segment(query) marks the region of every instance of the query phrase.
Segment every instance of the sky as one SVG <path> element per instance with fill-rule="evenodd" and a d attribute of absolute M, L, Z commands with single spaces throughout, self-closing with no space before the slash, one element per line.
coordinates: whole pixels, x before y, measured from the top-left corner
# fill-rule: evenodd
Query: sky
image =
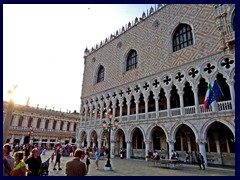
<path fill-rule="evenodd" d="M 83 72 L 84 68 L 84 50 L 88 47 L 89 49 L 103 41 L 112 34 L 126 25 L 129 21 L 132 22 L 137 17 L 141 17 L 143 12 L 149 11 L 151 7 L 155 8 L 155 4 L 3 4 L 3 100 L 8 101 L 10 97 L 8 91 L 13 89 L 13 86 L 18 85 L 12 98 L 16 104 L 20 104 L 25 105 L 29 96 L 29 106 L 51 109 L 64 112 L 75 111 L 79 112 Z"/>

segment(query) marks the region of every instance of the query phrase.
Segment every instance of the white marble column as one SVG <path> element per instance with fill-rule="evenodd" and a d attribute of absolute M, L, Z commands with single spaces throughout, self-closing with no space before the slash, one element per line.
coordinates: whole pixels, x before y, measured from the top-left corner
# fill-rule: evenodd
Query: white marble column
<path fill-rule="evenodd" d="M 183 93 L 182 89 L 181 91 L 180 89 L 178 92 L 180 100 L 180 109 L 181 115 L 185 115 L 184 106 Z"/>
<path fill-rule="evenodd" d="M 122 122 L 122 111 L 123 103 L 123 99 L 119 99 L 119 103 L 120 111 L 120 118 L 119 122 Z"/>
<path fill-rule="evenodd" d="M 158 102 L 159 98 L 157 93 L 155 94 L 154 95 L 155 104 L 156 118 L 160 117 L 159 116 L 159 100 Z"/>
<path fill-rule="evenodd" d="M 103 114 L 103 102 L 100 102 L 100 118 L 101 122 L 102 120 L 103 115 L 102 117 Z"/>
<path fill-rule="evenodd" d="M 14 115 L 13 121 L 12 122 L 12 126 L 16 128 L 17 127 L 18 127 L 19 120 L 20 116 L 18 115 Z"/>
<path fill-rule="evenodd" d="M 89 122 L 89 126 L 93 125 L 92 124 L 92 112 L 93 108 L 91 103 L 89 109 L 90 107 L 90 113 Z"/>
<path fill-rule="evenodd" d="M 126 155 L 126 159 L 130 159 L 131 155 L 131 141 L 127 141 L 126 144 L 127 142 L 127 148 Z"/>
<path fill-rule="evenodd" d="M 53 130 L 53 124 L 54 120 L 53 119 L 49 119 L 48 129 L 51 130 Z"/>
<path fill-rule="evenodd" d="M 127 104 L 127 121 L 130 121 L 130 101 L 131 99 L 130 98 L 126 98 Z"/>
<path fill-rule="evenodd" d="M 65 121 L 63 124 L 63 131 L 67 131 L 67 127 L 68 121 Z"/>
<path fill-rule="evenodd" d="M 22 128 L 25 129 L 28 127 L 29 116 L 24 116 L 22 124 Z"/>
<path fill-rule="evenodd" d="M 193 91 L 194 95 L 195 109 L 195 113 L 198 114 L 200 113 L 199 103 L 198 94 L 198 87 L 195 87 Z"/>
<path fill-rule="evenodd" d="M 171 157 L 172 150 L 174 150 L 174 145 L 175 141 L 171 140 L 172 141 L 168 141 L 169 151 L 168 157 L 171 158 Z"/>
<path fill-rule="evenodd" d="M 21 136 L 20 144 L 21 146 L 24 142 L 24 135 Z"/>
<path fill-rule="evenodd" d="M 170 99 L 170 93 L 169 92 L 165 92 L 166 97 L 167 101 L 167 109 L 168 117 L 169 117 L 173 116 L 171 114 Z"/>
<path fill-rule="evenodd" d="M 95 101 L 94 106 L 95 104 L 94 117 L 94 127 L 96 124 L 98 111 L 98 105 Z"/>
<path fill-rule="evenodd" d="M 59 120 L 58 119 L 56 125 L 55 130 L 60 130 L 60 125 L 61 121 Z"/>
<path fill-rule="evenodd" d="M 69 131 L 73 132 L 74 130 L 74 122 L 71 122 L 70 125 Z"/>
<path fill-rule="evenodd" d="M 227 82 L 229 86 L 231 97 L 232 106 L 232 110 L 235 110 L 235 95 L 234 84 L 234 80 L 228 80 Z"/>
<path fill-rule="evenodd" d="M 98 149 L 101 149 L 102 140 L 100 139 L 98 139 Z"/>
<path fill-rule="evenodd" d="M 111 139 L 111 147 L 110 158 L 114 158 L 115 156 L 115 141 L 112 141 Z"/>
<path fill-rule="evenodd" d="M 31 125 L 34 130 L 37 126 L 38 117 L 33 117 L 33 119 Z"/>
<path fill-rule="evenodd" d="M 202 155 L 204 157 L 205 165 L 206 167 L 207 165 L 206 150 L 205 146 L 206 142 L 206 140 L 198 140 L 199 150 L 199 151 Z"/>
<path fill-rule="evenodd" d="M 46 121 L 44 117 L 42 117 L 41 120 L 40 125 L 40 129 L 45 129 L 45 121 Z"/>
<path fill-rule="evenodd" d="M 150 151 L 150 142 L 151 141 L 147 140 L 145 142 L 145 156 L 149 155 L 148 154 L 149 149 Z M 146 160 L 147 162 L 147 157 Z"/>
<path fill-rule="evenodd" d="M 13 144 L 14 140 L 14 133 L 13 135 L 12 133 L 11 138 L 9 142 L 11 144 Z"/>
<path fill-rule="evenodd" d="M 136 110 L 136 119 L 138 122 L 139 118 L 139 100 L 135 100 L 135 102 L 136 108 L 135 106 Z"/>
<path fill-rule="evenodd" d="M 148 94 L 144 94 L 145 110 L 145 120 L 149 119 L 148 118 Z"/>

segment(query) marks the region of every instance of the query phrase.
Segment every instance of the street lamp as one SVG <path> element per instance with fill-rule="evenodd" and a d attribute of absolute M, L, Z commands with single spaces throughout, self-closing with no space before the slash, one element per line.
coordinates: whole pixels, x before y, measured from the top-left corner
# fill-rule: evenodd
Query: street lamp
<path fill-rule="evenodd" d="M 111 149 L 110 140 L 111 130 L 115 131 L 116 130 L 118 126 L 118 122 L 120 122 L 116 119 L 114 120 L 114 124 L 111 123 L 112 118 L 112 114 L 109 114 L 108 117 L 109 121 L 108 125 L 106 121 L 104 121 L 102 122 L 102 126 L 104 130 L 108 131 L 109 135 L 108 142 L 108 159 L 106 164 L 104 168 L 104 170 L 112 170 L 111 164 L 110 161 L 110 157 Z"/>

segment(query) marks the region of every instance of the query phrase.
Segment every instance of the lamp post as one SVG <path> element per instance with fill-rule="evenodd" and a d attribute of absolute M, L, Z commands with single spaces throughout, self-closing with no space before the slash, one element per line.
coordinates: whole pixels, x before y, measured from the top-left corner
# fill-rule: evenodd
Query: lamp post
<path fill-rule="evenodd" d="M 113 125 L 111 121 L 112 119 L 112 114 L 109 114 L 108 117 L 109 121 L 108 125 L 106 121 L 104 121 L 102 122 L 102 126 L 104 130 L 108 131 L 109 136 L 108 141 L 108 159 L 106 164 L 104 168 L 104 170 L 112 170 L 111 164 L 110 161 L 110 155 L 111 151 L 110 138 L 112 129 L 114 131 L 116 130 L 118 126 L 118 122 L 120 122 L 116 119 L 115 118 L 114 123 Z"/>

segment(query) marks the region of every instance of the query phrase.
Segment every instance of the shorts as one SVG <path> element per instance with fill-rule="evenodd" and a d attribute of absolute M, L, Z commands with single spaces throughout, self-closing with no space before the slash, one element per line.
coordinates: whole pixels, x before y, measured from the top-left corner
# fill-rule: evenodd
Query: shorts
<path fill-rule="evenodd" d="M 60 163 L 60 158 L 56 158 L 55 164 L 56 163 Z"/>

